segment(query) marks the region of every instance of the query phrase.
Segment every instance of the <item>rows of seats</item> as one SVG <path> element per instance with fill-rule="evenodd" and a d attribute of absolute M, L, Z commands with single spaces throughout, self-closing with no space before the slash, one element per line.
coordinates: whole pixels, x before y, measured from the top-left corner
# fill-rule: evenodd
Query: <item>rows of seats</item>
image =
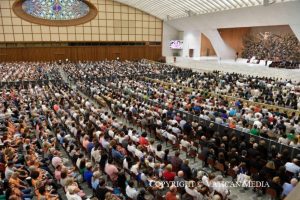
<path fill-rule="evenodd" d="M 115 148 L 110 144 L 114 142 L 111 137 L 109 146 L 101 145 L 100 140 L 104 134 L 89 130 L 92 129 L 98 129 L 102 130 L 101 124 L 107 115 L 104 111 L 101 116 L 101 110 L 92 107 L 88 101 L 77 101 L 74 95 L 65 100 L 68 105 L 67 107 L 59 109 L 57 113 L 59 115 L 63 118 L 62 123 L 64 123 L 68 129 L 70 134 L 66 135 L 60 134 L 59 137 L 63 138 L 63 147 L 74 150 L 73 144 L 77 146 L 83 150 L 83 154 L 79 154 L 75 159 L 76 155 L 70 155 L 77 167 L 82 173 L 83 179 L 94 191 L 94 195 L 99 199 L 109 199 L 113 198 L 117 199 L 122 197 L 122 192 L 125 197 L 126 194 L 124 186 L 126 178 L 122 182 L 117 180 L 123 178 L 125 173 L 121 173 L 121 169 L 122 165 L 117 165 L 117 160 L 115 165 L 112 164 L 112 148 Z M 115 169 L 117 174 L 111 174 L 108 170 L 110 165 Z M 95 163 L 97 167 L 87 168 L 89 162 Z M 87 177 L 88 171 L 92 171 L 93 177 Z M 102 174 L 108 176 L 107 180 L 97 174 Z M 107 190 L 108 194 L 104 195 L 102 190 Z M 69 95 L 68 91 L 63 91 L 64 95 Z M 87 114 L 85 110 L 90 112 L 88 117 L 84 116 Z M 106 122 L 105 125 L 109 128 L 110 123 Z M 114 187 L 108 187 L 107 182 Z M 107 135 L 103 138 L 109 139 Z M 83 134 L 78 135 L 78 131 Z M 115 192 L 120 190 L 121 193 Z M 85 120 L 84 124 L 81 120 Z M 102 152 L 100 156 L 100 148 Z M 114 195 L 110 193 L 114 191 Z M 99 188 L 99 183 L 102 186 Z M 83 132 L 89 133 L 87 135 Z M 59 106 L 63 106 L 61 103 Z M 98 153 L 96 157 L 96 152 Z"/>
<path fill-rule="evenodd" d="M 116 89 L 124 88 L 126 92 L 140 96 L 161 105 L 166 109 L 176 110 L 181 113 L 188 113 L 197 116 L 201 119 L 234 129 L 242 132 L 251 134 L 255 136 L 260 136 L 271 139 L 283 144 L 298 148 L 299 146 L 299 116 L 293 115 L 289 116 L 284 113 L 277 112 L 256 106 L 252 106 L 242 105 L 239 101 L 235 102 L 229 102 L 221 98 L 211 97 L 204 94 L 203 93 L 187 92 L 175 86 L 167 87 L 163 84 L 149 79 L 145 80 L 127 79 L 116 79 L 112 82 L 105 80 L 108 86 L 105 90 L 109 91 L 109 87 Z M 94 88 L 98 88 L 96 82 L 79 83 L 81 85 L 85 85 L 86 88 L 90 88 L 90 92 L 96 93 L 101 91 Z"/>
<path fill-rule="evenodd" d="M 100 77 L 107 77 L 128 76 L 136 75 L 155 74 L 159 74 L 176 73 L 189 71 L 191 70 L 184 69 L 166 64 L 156 63 L 151 63 L 147 61 L 143 60 L 136 62 L 129 61 L 125 61 L 121 62 L 122 61 L 112 60 L 114 61 L 109 61 L 87 62 L 71 63 L 67 63 L 62 66 L 64 71 L 68 73 L 69 78 L 76 79 L 80 79 L 84 78 L 89 80 L 96 79 Z"/>
<path fill-rule="evenodd" d="M 297 170 L 292 173 L 292 175 L 286 171 L 287 166 L 292 165 L 299 166 L 298 160 L 294 160 L 290 163 L 289 152 L 284 150 L 281 154 L 276 155 L 277 151 L 276 149 L 272 152 L 267 152 L 264 141 L 257 141 L 258 143 L 252 137 L 249 142 L 247 138 L 241 137 L 233 133 L 228 138 L 228 133 L 214 133 L 214 131 L 208 127 L 197 126 L 195 122 L 189 125 L 180 115 L 172 114 L 172 110 L 169 114 L 167 109 L 165 114 L 163 110 L 158 106 L 151 106 L 144 102 L 139 102 L 128 95 L 129 91 L 125 84 L 118 80 L 120 87 L 124 88 L 124 93 L 117 91 L 115 87 L 114 89 L 108 87 L 104 89 L 105 86 L 101 85 L 90 85 L 91 83 L 86 84 L 87 88 L 101 88 L 101 94 L 105 93 L 108 97 L 107 99 L 113 100 L 111 104 L 113 110 L 119 108 L 116 112 L 130 120 L 137 120 L 136 123 L 141 124 L 149 130 L 155 130 L 156 135 L 160 134 L 161 130 L 155 129 L 163 124 L 174 123 L 175 127 L 169 128 L 164 127 L 162 131 L 169 131 L 169 134 L 175 136 L 176 132 L 172 134 L 173 128 L 178 128 L 180 132 L 177 139 L 171 143 L 178 147 L 179 142 L 175 142 L 180 138 L 181 130 L 184 134 L 184 124 L 183 127 L 177 126 L 185 121 L 188 126 L 195 128 L 192 132 L 198 132 L 199 143 L 205 144 L 204 152 L 199 154 L 198 158 L 204 161 L 204 163 L 209 165 L 231 175 L 232 177 L 242 176 L 240 170 L 250 176 L 255 180 L 257 176 L 258 172 L 264 172 L 264 170 L 271 170 L 274 176 L 270 178 L 269 174 L 259 178 L 264 181 L 269 181 L 272 183 L 274 177 L 278 184 L 279 175 L 282 179 L 281 185 L 283 185 L 287 182 L 289 182 L 292 176 L 297 176 Z M 181 148 L 186 149 L 186 148 L 183 144 L 187 144 L 187 146 L 196 146 L 197 142 L 191 142 L 183 138 L 180 140 Z M 280 171 L 277 178 L 274 173 L 275 169 L 275 162 Z M 164 116 L 169 117 L 169 121 L 160 121 Z M 282 196 L 280 191 L 277 187 L 276 196 Z M 274 195 L 274 190 L 267 190 L 270 194 Z M 191 131 L 189 131 L 189 137 L 195 141 L 192 137 Z M 246 156 L 251 162 L 245 162 Z M 283 178 L 288 174 L 289 179 Z M 161 153 L 162 152 L 158 152 L 157 159 Z M 168 134 L 164 132 L 164 136 L 168 136 Z M 295 184 L 295 179 L 292 180 L 293 184 Z M 252 149 L 248 153 L 248 148 Z M 269 158 L 269 161 L 263 158 Z M 92 91 L 88 92 L 93 95 Z M 240 141 L 241 146 L 238 145 Z M 226 157 L 230 158 L 228 161 Z"/>
<path fill-rule="evenodd" d="M 22 62 L 4 63 L 0 62 L 0 72 L 3 76 L 1 78 L 0 82 L 11 82 L 20 81 L 18 82 L 25 81 L 44 80 L 47 79 L 55 79 L 59 78 L 56 68 L 58 67 L 58 63 L 54 62 Z"/>
<path fill-rule="evenodd" d="M 78 92 L 60 81 L 46 84 L 39 83 L 32 85 L 11 86 L 4 88 L 1 99 L 2 143 L 2 174 L 7 183 L 2 189 L 4 195 L 12 199 L 26 198 L 51 199 L 65 198 L 70 199 L 84 199 L 89 197 L 88 192 L 92 191 L 96 199 L 165 199 L 169 200 L 177 198 L 188 199 L 229 199 L 234 191 L 228 188 L 224 181 L 227 175 L 240 182 L 250 180 L 266 182 L 271 187 L 254 187 L 255 191 L 266 193 L 272 197 L 280 198 L 285 196 L 296 186 L 300 169 L 298 157 L 291 158 L 289 150 L 266 146 L 263 139 L 256 137 L 257 133 L 264 136 L 277 131 L 281 135 L 277 137 L 279 142 L 290 144 L 298 136 L 297 125 L 298 115 L 288 116 L 283 113 L 272 112 L 260 107 L 248 107 L 237 102 L 229 102 L 223 99 L 213 98 L 204 93 L 184 90 L 180 85 L 171 87 L 150 79 L 142 77 L 143 73 L 151 75 L 161 73 L 171 77 L 174 71 L 178 75 L 190 73 L 171 66 L 148 64 L 143 61 L 138 63 L 113 61 L 114 62 L 85 62 L 74 65 L 70 63 L 63 64 L 63 69 L 54 64 L 50 71 L 60 80 L 59 74 L 74 79 L 74 85 L 82 92 Z M 240 128 L 249 128 L 250 134 L 231 131 Z M 232 129 L 215 129 L 216 122 Z M 32 69 L 33 74 L 41 73 L 37 64 Z M 42 77 L 33 75 L 28 80 L 38 80 Z M 130 76 L 138 67 L 142 67 L 135 76 Z M 252 126 L 244 127 L 244 120 Z M 198 118 L 189 118 L 191 113 Z M 19 178 L 27 178 L 27 183 Z M 173 185 L 165 182 L 175 181 Z M 269 122 L 271 112 L 273 120 Z M 121 73 L 116 72 L 119 66 Z M 241 120 L 241 124 L 233 122 Z M 15 77 L 9 80 L 19 80 Z M 17 156 L 13 152 L 20 152 Z M 104 79 L 105 75 L 111 78 Z M 63 153 L 67 152 L 68 158 Z M 206 124 L 204 120 L 211 122 Z M 58 150 L 63 147 L 64 151 Z"/>
<path fill-rule="evenodd" d="M 23 199 L 32 199 L 34 195 L 38 199 L 60 199 L 57 192 L 59 188 L 53 177 L 53 172 L 49 167 L 49 159 L 50 151 L 58 154 L 56 143 L 55 135 L 51 130 L 51 125 L 48 117 L 51 113 L 46 113 L 41 105 L 48 105 L 48 98 L 43 89 L 37 86 L 30 85 L 26 88 L 11 88 L 8 96 L 6 92 L 9 90 L 3 89 L 5 95 L 1 96 L 1 124 L 1 175 L 3 179 L 2 192 L 3 198 L 14 200 Z"/>
<path fill-rule="evenodd" d="M 164 80 L 174 83 L 174 82 L 184 86 L 189 87 L 196 89 L 200 89 L 215 93 L 220 94 L 241 98 L 252 101 L 256 102 L 265 103 L 272 105 L 289 108 L 297 110 L 298 108 L 300 87 L 299 86 L 299 82 L 289 80 L 285 80 L 278 78 L 264 77 L 252 76 L 235 73 L 228 73 L 217 71 L 212 72 L 206 72 L 202 73 L 196 72 L 182 73 L 175 76 L 165 76 Z"/>
<path fill-rule="evenodd" d="M 144 180 L 141 177 L 142 181 L 141 184 L 144 185 L 151 194 L 157 198 L 159 198 L 167 191 L 158 191 L 154 194 L 152 190 L 158 190 L 158 188 L 147 187 L 151 181 L 167 181 L 171 181 L 175 180 L 176 172 L 183 183 L 184 179 L 192 181 L 189 183 L 192 185 L 196 179 L 192 179 L 192 170 L 189 166 L 189 160 L 187 159 L 183 161 L 179 158 L 180 152 L 176 152 L 172 157 L 181 161 L 178 166 L 173 165 L 166 159 L 162 157 L 169 157 L 161 155 L 168 150 L 163 151 L 162 146 L 159 144 L 157 145 L 160 150 L 160 152 L 155 151 L 154 145 L 154 140 L 153 140 L 148 144 L 147 134 L 145 132 L 141 134 L 134 130 L 125 130 L 129 132 L 124 135 L 124 133 L 117 134 L 114 129 L 114 132 L 108 132 L 108 136 L 103 138 L 106 139 L 119 140 L 120 144 L 127 146 L 127 156 L 121 155 L 124 149 L 119 149 L 120 152 L 114 153 L 115 149 L 111 150 L 114 152 L 111 156 L 115 159 L 116 163 L 122 164 L 125 171 L 129 174 L 134 178 L 137 176 L 139 177 L 148 176 L 148 178 Z M 208 186 L 202 185 L 201 188 L 193 188 L 191 185 L 192 191 L 192 195 L 186 192 L 185 196 L 190 197 L 197 197 L 208 196 L 217 193 L 220 198 L 223 198 L 221 193 L 215 190 L 210 191 Z M 141 130 L 151 133 L 151 129 L 141 123 L 130 120 L 126 118 L 130 122 L 141 128 Z M 117 115 L 124 118 L 123 114 L 113 109 L 112 111 Z M 136 164 L 129 164 L 132 167 L 128 167 L 128 162 L 136 162 Z M 169 179 L 166 174 L 172 174 L 173 178 Z M 183 145 L 182 147 L 182 152 L 186 149 Z M 143 140 L 147 140 L 146 144 L 143 144 Z M 197 191 L 201 189 L 203 194 Z M 184 172 L 184 167 L 188 169 Z M 106 144 L 101 146 L 105 148 Z M 174 170 L 176 166 L 179 169 Z M 121 128 L 126 129 L 126 126 Z M 152 136 L 153 139 L 156 137 Z M 110 149 L 105 149 L 108 151 Z M 164 166 L 166 168 L 163 170 Z M 182 188 L 184 192 L 184 187 Z M 171 158 L 171 155 L 168 156 Z M 161 188 L 161 190 L 165 188 Z"/>

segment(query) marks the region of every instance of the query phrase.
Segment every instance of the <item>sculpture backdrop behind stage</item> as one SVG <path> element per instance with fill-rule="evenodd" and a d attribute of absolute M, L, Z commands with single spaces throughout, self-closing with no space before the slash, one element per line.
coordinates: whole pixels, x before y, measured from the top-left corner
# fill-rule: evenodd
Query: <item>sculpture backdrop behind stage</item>
<path fill-rule="evenodd" d="M 245 37 L 243 41 L 244 48 L 242 54 L 243 58 L 250 58 L 254 56 L 258 59 L 264 60 L 279 61 L 289 61 L 300 62 L 300 44 L 296 36 L 290 34 L 282 35 L 278 35 L 270 33 L 261 33 L 254 36 L 250 35 Z"/>

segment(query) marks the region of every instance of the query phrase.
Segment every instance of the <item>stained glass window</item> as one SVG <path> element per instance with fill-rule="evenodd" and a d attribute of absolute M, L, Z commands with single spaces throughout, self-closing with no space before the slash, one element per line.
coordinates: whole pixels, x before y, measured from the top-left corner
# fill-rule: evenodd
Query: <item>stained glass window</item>
<path fill-rule="evenodd" d="M 44 19 L 51 20 L 71 20 L 78 19 L 87 15 L 88 14 L 90 9 L 88 5 L 81 0 L 25 0 L 22 5 L 22 9 L 28 14 L 32 16 Z"/>

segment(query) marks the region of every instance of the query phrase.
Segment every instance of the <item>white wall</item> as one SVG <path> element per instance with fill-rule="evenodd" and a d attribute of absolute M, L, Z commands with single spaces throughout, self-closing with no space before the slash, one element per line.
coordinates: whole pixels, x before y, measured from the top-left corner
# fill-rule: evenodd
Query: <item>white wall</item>
<path fill-rule="evenodd" d="M 167 57 L 169 56 L 173 56 L 173 52 L 176 51 L 183 51 L 181 50 L 173 50 L 169 48 L 169 41 L 171 40 L 175 40 L 182 39 L 181 37 L 180 39 L 180 34 L 178 30 L 164 22 L 163 25 L 163 36 L 162 51 L 162 55 Z"/>
<path fill-rule="evenodd" d="M 275 4 L 272 4 L 268 6 L 258 6 L 246 8 L 236 9 L 212 13 L 200 15 L 184 18 L 176 19 L 165 22 L 179 30 L 185 31 L 185 35 L 191 32 L 196 32 L 203 33 L 210 39 L 213 46 L 218 56 L 220 56 L 231 57 L 233 56 L 231 50 L 224 45 L 222 39 L 220 39 L 215 32 L 216 29 L 221 28 L 251 27 L 260 26 L 290 25 L 290 26 L 300 42 L 300 1 L 290 1 L 292 2 L 287 2 Z M 183 38 L 188 39 L 187 43 L 191 44 L 192 39 L 185 37 Z M 184 56 L 188 55 L 186 47 L 183 52 Z M 196 45 L 201 43 L 198 41 Z"/>
<path fill-rule="evenodd" d="M 294 24 L 290 25 L 291 28 L 298 39 L 300 42 L 300 24 Z"/>
<path fill-rule="evenodd" d="M 203 34 L 207 37 L 208 37 L 213 47 L 216 52 L 217 56 L 223 59 L 233 59 L 235 56 L 235 52 L 230 46 L 225 43 L 220 34 L 218 30 L 216 29 L 209 29 L 211 30 L 207 30 L 203 31 Z"/>
<path fill-rule="evenodd" d="M 189 57 L 189 49 L 194 49 L 194 57 L 200 57 L 200 51 L 201 43 L 200 36 L 201 36 L 199 31 L 184 31 L 183 36 L 184 43 L 183 54 L 182 56 L 185 57 Z"/>
<path fill-rule="evenodd" d="M 179 30 L 199 30 L 224 28 L 247 27 L 260 26 L 283 25 L 300 25 L 300 1 L 291 1 L 282 3 L 272 4 L 268 6 L 259 6 L 237 9 L 230 10 L 200 15 L 194 16 L 192 17 L 182 18 L 168 21 L 166 22 Z"/>

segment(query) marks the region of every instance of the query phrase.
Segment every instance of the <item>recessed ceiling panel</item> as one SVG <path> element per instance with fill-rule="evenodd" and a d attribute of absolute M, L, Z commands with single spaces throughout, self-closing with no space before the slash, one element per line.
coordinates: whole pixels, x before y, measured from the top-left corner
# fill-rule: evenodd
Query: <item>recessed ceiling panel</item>
<path fill-rule="evenodd" d="M 279 3 L 291 1 L 299 1 L 297 0 L 115 0 L 117 1 L 137 8 L 141 10 L 157 17 L 165 20 L 185 17 L 221 11 L 240 8 L 265 5 L 266 6 L 276 3 Z"/>

